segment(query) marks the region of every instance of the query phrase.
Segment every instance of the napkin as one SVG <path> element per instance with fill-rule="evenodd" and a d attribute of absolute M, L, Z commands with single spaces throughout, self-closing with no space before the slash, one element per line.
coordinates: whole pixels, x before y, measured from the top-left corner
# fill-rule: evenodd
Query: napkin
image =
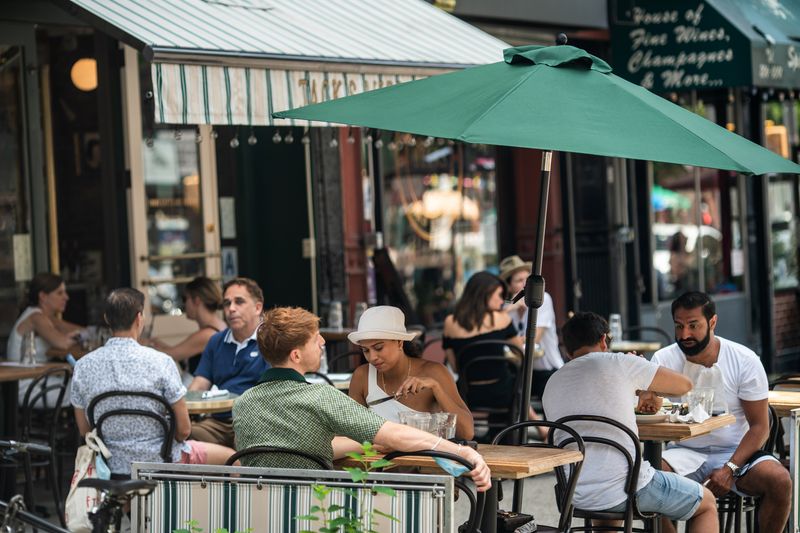
<path fill-rule="evenodd" d="M 211 390 L 204 391 L 201 396 L 202 399 L 209 399 L 223 396 L 227 396 L 230 392 L 226 389 L 217 389 L 215 385 Z"/>
<path fill-rule="evenodd" d="M 669 422 L 690 423 L 702 423 L 711 417 L 705 410 L 702 405 L 698 405 L 686 415 L 680 415 L 676 413 L 671 413 L 669 416 Z"/>

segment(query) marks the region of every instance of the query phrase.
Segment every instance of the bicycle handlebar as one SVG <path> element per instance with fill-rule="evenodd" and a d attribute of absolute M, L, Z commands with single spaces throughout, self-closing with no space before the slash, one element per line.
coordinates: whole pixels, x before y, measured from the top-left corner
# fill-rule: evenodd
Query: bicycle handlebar
<path fill-rule="evenodd" d="M 12 440 L 7 441 L 5 440 L 0 440 L 0 449 L 6 448 L 25 453 L 26 452 L 48 455 L 52 453 L 52 450 L 49 446 L 40 444 L 20 442 Z"/>

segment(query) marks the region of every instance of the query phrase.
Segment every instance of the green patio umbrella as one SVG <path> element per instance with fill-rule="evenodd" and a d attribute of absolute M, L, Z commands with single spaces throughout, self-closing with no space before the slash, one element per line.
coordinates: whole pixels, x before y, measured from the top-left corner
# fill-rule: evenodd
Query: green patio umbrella
<path fill-rule="evenodd" d="M 550 47 L 526 46 L 504 50 L 504 61 L 428 78 L 274 114 L 276 118 L 292 118 L 376 128 L 484 144 L 544 149 L 536 247 L 532 274 L 525 287 L 525 298 L 530 310 L 527 327 L 521 417 L 525 420 L 530 397 L 535 325 L 544 290 L 541 268 L 552 150 L 666 162 L 729 170 L 752 174 L 779 173 L 800 173 L 800 166 L 762 147 L 611 73 L 611 67 L 604 61 L 576 47 L 562 45 Z"/>

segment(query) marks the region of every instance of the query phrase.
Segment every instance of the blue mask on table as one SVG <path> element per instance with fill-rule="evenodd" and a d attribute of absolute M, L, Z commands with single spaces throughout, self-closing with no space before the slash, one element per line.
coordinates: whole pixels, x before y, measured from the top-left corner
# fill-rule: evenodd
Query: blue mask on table
<path fill-rule="evenodd" d="M 457 462 L 447 459 L 439 457 L 435 457 L 434 459 L 437 465 L 445 471 L 454 477 L 460 477 L 463 473 L 470 472 L 468 468 Z"/>

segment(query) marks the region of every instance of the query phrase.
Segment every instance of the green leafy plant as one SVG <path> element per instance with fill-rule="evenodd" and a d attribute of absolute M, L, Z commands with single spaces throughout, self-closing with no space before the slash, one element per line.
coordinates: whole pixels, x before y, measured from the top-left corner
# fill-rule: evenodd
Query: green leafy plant
<path fill-rule="evenodd" d="M 390 520 L 400 522 L 396 517 L 376 509 L 365 511 L 358 503 L 359 492 L 349 489 L 330 488 L 324 485 L 314 484 L 312 488 L 314 498 L 318 503 L 311 507 L 308 514 L 295 517 L 297 520 L 321 522 L 318 533 L 375 533 L 375 524 L 374 516 L 379 515 Z M 366 488 L 368 475 L 372 471 L 386 467 L 391 466 L 391 462 L 384 459 L 372 459 L 379 455 L 370 442 L 364 442 L 361 446 L 361 452 L 350 452 L 345 455 L 361 464 L 357 467 L 344 467 L 354 483 L 358 483 Z M 356 509 L 332 503 L 326 506 L 325 502 L 331 494 L 337 492 L 350 496 L 356 503 Z M 382 486 L 372 486 L 371 491 L 375 494 L 382 494 L 392 497 L 396 496 L 393 488 Z M 310 530 L 304 530 L 300 533 L 316 533 Z"/>
<path fill-rule="evenodd" d="M 186 523 L 187 528 L 177 529 L 173 530 L 173 533 L 203 533 L 204 530 L 200 527 L 198 521 L 194 520 L 188 520 Z M 228 533 L 228 530 L 225 528 L 214 529 L 212 533 Z M 252 527 L 242 531 L 237 531 L 234 533 L 252 533 Z"/>

